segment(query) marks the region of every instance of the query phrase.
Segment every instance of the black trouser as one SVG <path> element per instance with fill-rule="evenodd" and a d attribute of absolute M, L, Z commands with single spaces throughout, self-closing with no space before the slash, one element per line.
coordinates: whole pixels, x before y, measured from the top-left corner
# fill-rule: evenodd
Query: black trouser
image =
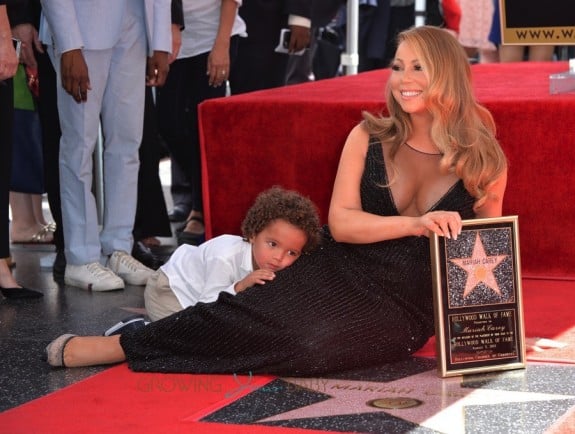
<path fill-rule="evenodd" d="M 198 116 L 198 105 L 205 100 L 226 96 L 226 86 L 212 87 L 209 83 L 209 78 L 206 74 L 208 53 L 204 53 L 199 55 L 187 58 L 179 59 L 172 63 L 166 82 L 163 87 L 158 89 L 157 109 L 160 133 L 168 148 L 172 159 L 175 159 L 185 174 L 192 190 L 192 209 L 196 211 L 203 211 L 202 194 L 200 148 Z M 231 37 L 230 52 L 231 72 L 235 66 L 234 61 L 239 36 Z M 229 123 L 223 127 L 233 127 Z"/>
<path fill-rule="evenodd" d="M 151 88 L 147 86 L 146 91 L 142 141 L 139 150 L 140 165 L 138 175 L 138 193 L 137 206 L 133 234 L 135 241 L 154 236 L 168 237 L 172 235 L 159 173 L 159 164 L 162 154 L 158 129 L 156 109 Z"/>
<path fill-rule="evenodd" d="M 43 53 L 36 53 L 40 86 L 40 97 L 37 105 L 42 131 L 44 175 L 44 180 L 50 211 L 56 225 L 56 231 L 54 235 L 54 243 L 57 250 L 64 251 L 64 245 L 60 191 L 59 160 L 60 139 L 61 135 L 57 105 L 57 84 L 56 73 L 46 51 Z"/>

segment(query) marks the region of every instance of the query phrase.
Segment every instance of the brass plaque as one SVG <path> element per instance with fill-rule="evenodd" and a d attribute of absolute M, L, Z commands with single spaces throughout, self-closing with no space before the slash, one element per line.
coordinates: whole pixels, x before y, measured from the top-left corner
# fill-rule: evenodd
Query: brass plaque
<path fill-rule="evenodd" d="M 517 216 L 497 218 L 468 220 L 463 221 L 463 231 L 456 240 L 433 235 L 431 239 L 431 248 L 438 370 L 442 377 L 489 371 L 525 368 L 525 343 L 521 285 L 518 227 Z"/>
<path fill-rule="evenodd" d="M 405 397 L 395 397 L 391 398 L 380 398 L 368 401 L 367 404 L 372 407 L 384 409 L 403 409 L 415 407 L 421 405 L 422 401 L 413 398 Z"/>

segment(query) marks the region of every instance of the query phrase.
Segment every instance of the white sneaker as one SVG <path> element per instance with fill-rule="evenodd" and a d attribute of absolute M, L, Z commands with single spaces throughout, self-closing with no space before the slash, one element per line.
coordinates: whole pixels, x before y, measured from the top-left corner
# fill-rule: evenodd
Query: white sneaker
<path fill-rule="evenodd" d="M 110 269 L 127 283 L 133 285 L 145 285 L 148 279 L 155 271 L 145 266 L 140 262 L 135 259 L 125 251 L 115 251 L 110 257 L 107 264 Z"/>
<path fill-rule="evenodd" d="M 110 291 L 124 289 L 124 281 L 109 269 L 103 266 L 98 262 L 81 265 L 76 265 L 66 264 L 64 279 L 65 284 L 93 291 Z"/>

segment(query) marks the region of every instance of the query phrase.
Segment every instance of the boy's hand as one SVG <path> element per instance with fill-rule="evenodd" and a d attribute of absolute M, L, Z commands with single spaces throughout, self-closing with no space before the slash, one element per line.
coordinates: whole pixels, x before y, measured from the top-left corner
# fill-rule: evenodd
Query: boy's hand
<path fill-rule="evenodd" d="M 260 269 L 254 271 L 240 281 L 236 283 L 234 288 L 237 293 L 244 291 L 244 290 L 257 284 L 262 285 L 266 283 L 266 281 L 272 281 L 275 277 L 275 273 L 270 270 Z"/>

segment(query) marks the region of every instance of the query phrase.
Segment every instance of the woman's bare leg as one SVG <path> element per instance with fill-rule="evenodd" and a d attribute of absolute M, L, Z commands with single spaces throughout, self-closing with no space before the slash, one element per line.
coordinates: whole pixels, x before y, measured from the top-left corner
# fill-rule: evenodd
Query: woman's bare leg
<path fill-rule="evenodd" d="M 541 45 L 537 46 L 530 46 L 529 51 L 529 61 L 552 61 L 553 59 L 555 47 L 547 45 Z"/>
<path fill-rule="evenodd" d="M 63 352 L 64 367 L 80 367 L 118 363 L 126 360 L 125 354 L 119 342 L 120 335 L 112 336 L 80 336 L 70 339 L 65 346 Z"/>

